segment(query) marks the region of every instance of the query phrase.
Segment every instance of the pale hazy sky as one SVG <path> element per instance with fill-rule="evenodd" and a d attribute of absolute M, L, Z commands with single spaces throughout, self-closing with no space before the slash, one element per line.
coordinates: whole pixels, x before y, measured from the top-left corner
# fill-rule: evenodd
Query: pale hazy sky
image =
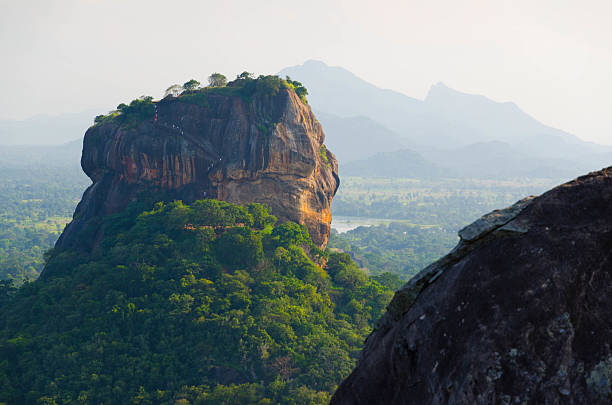
<path fill-rule="evenodd" d="M 569 131 L 584 139 L 612 145 L 612 2 L 591 0 L 471 0 L 367 1 L 301 0 L 195 1 L 185 0 L 0 0 L 0 83 L 4 94 L 0 101 L 0 119 L 20 119 L 34 115 L 84 111 L 91 108 L 109 109 L 144 93 L 159 97 L 167 86 L 194 78 L 203 81 L 214 70 L 231 77 L 244 70 L 258 73 L 274 73 L 287 66 L 300 64 L 309 59 L 318 59 L 334 66 L 341 66 L 382 88 L 390 88 L 421 99 L 432 84 L 441 81 L 459 91 L 482 94 L 498 101 L 512 101 L 544 123 Z"/>

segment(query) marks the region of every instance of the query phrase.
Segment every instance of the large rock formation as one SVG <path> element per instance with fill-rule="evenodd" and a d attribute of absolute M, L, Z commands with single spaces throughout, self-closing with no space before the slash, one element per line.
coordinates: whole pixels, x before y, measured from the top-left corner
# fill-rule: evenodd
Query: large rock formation
<path fill-rule="evenodd" d="M 339 387 L 331 404 L 612 404 L 612 167 L 579 178 L 537 197 L 523 200 L 505 210 L 492 212 L 460 232 L 461 241 L 450 254 L 425 269 L 396 293 L 385 314 L 367 340 L 357 368 Z"/>
<path fill-rule="evenodd" d="M 324 133 L 308 105 L 301 100 L 291 88 L 282 88 L 273 95 L 256 93 L 245 98 L 228 87 L 227 92 L 210 92 L 194 102 L 188 97 L 168 97 L 155 104 L 155 115 L 130 125 L 117 119 L 91 127 L 85 135 L 81 162 L 84 171 L 93 181 L 78 206 L 73 219 L 56 244 L 56 249 L 75 247 L 88 249 L 100 239 L 103 230 L 95 219 L 123 210 L 129 203 L 149 193 L 164 194 L 167 198 L 188 201 L 204 198 L 213 198 L 239 204 L 255 202 L 268 204 L 280 221 L 291 220 L 306 225 L 315 243 L 324 247 L 329 235 L 331 218 L 330 204 L 339 184 L 336 158 L 323 146 Z M 86 247 L 82 236 L 84 230 L 91 236 Z"/>

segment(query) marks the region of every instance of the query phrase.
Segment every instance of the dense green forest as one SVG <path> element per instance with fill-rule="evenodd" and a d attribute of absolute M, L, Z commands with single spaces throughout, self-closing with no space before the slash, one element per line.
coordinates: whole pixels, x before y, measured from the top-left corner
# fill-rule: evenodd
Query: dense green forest
<path fill-rule="evenodd" d="M 0 180 L 0 279 L 12 279 L 18 283 L 36 278 L 42 269 L 44 252 L 51 248 L 70 219 L 83 192 L 90 182 L 81 169 L 79 163 L 82 140 L 63 145 L 51 146 L 0 146 L 0 170 L 3 175 Z M 183 101 L 207 106 L 209 96 L 213 94 L 235 95 L 248 98 L 256 93 L 264 96 L 276 94 L 281 88 L 292 89 L 305 103 L 308 92 L 301 82 L 272 75 L 255 77 L 246 71 L 228 83 L 224 75 L 215 73 L 209 77 L 209 85 L 201 88 L 199 82 L 191 80 L 184 84 L 171 86 L 166 92 L 166 96 L 178 97 Z M 154 116 L 154 106 L 152 97 L 142 97 L 132 101 L 128 104 L 122 103 L 109 113 L 95 117 L 93 124 L 98 125 L 112 120 L 128 127 Z"/>
<path fill-rule="evenodd" d="M 65 225 L 70 219 L 77 203 L 90 181 L 83 173 L 79 165 L 80 141 L 65 145 L 44 147 L 0 147 L 0 170 L 3 174 L 0 178 L 0 279 L 12 279 L 18 282 L 28 279 L 35 279 L 42 269 L 44 252 L 52 247 Z"/>
<path fill-rule="evenodd" d="M 346 254 L 321 252 L 311 241 L 305 228 L 294 223 L 277 224 L 264 206 L 253 204 L 242 207 L 214 200 L 205 200 L 186 205 L 180 202 L 160 203 L 148 208 L 141 204 L 103 219 L 105 237 L 91 254 L 71 251 L 51 252 L 44 276 L 17 289 L 4 282 L 0 294 L 0 402 L 27 404 L 74 404 L 83 403 L 118 404 L 272 404 L 325 404 L 338 383 L 351 371 L 364 340 L 392 296 L 391 289 L 368 277 Z M 394 280 L 380 277 L 381 283 Z"/>
<path fill-rule="evenodd" d="M 361 226 L 344 233 L 332 233 L 328 247 L 348 252 L 359 265 L 367 269 L 370 274 L 376 275 L 388 272 L 398 275 L 405 280 L 449 251 L 458 241 L 457 232 L 487 212 L 512 204 L 527 195 L 540 193 L 553 186 L 555 181 L 545 179 L 504 181 L 475 179 L 446 179 L 370 178 L 345 176 L 331 208 L 334 215 L 349 216 L 354 223 L 374 223 L 381 219 L 387 219 L 386 223 L 374 226 Z"/>
<path fill-rule="evenodd" d="M 395 179 L 343 177 L 341 186 L 332 205 L 332 214 L 358 217 L 385 218 L 401 221 L 401 226 L 364 228 L 357 231 L 332 236 L 330 247 L 335 247 L 349 252 L 359 264 L 373 274 L 392 272 L 401 275 L 404 279 L 452 247 L 458 230 L 490 210 L 508 205 L 528 194 L 539 193 L 553 185 L 550 180 L 512 181 Z M 90 182 L 79 167 L 80 141 L 67 145 L 54 147 L 0 148 L 0 169 L 4 174 L 0 182 L 0 279 L 13 279 L 20 282 L 26 279 L 35 279 L 42 268 L 44 252 L 52 247 L 64 226 L 69 220 L 82 193 Z"/>
<path fill-rule="evenodd" d="M 455 233 L 487 212 L 510 205 L 526 196 L 539 194 L 549 189 L 557 183 L 553 180 L 547 179 L 495 180 L 469 179 L 440 179 L 380 178 L 352 177 L 344 176 L 332 207 L 332 215 L 373 218 L 399 219 L 418 225 L 440 226 L 443 230 Z"/>
<path fill-rule="evenodd" d="M 450 251 L 458 241 L 457 233 L 445 230 L 437 226 L 421 226 L 396 222 L 366 227 L 362 226 L 344 233 L 332 232 L 328 246 L 332 249 L 338 249 L 350 254 L 355 261 L 362 267 L 367 269 L 370 274 L 377 275 L 388 272 L 399 275 L 402 279 L 406 280 L 428 265 Z"/>

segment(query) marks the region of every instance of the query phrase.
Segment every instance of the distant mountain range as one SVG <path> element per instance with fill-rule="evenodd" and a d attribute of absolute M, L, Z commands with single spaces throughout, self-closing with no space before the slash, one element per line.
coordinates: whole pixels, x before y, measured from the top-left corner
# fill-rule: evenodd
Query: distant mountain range
<path fill-rule="evenodd" d="M 336 156 L 339 162 L 348 162 L 367 158 L 377 153 L 398 150 L 403 148 L 403 144 L 401 139 L 397 134 L 373 120 L 364 116 L 345 117 L 345 118 L 324 112 L 315 110 L 315 115 L 324 128 L 326 136 L 326 145 Z"/>
<path fill-rule="evenodd" d="M 477 142 L 498 141 L 505 142 L 512 145 L 518 150 L 533 156 L 552 157 L 575 157 L 600 152 L 604 147 L 590 142 L 586 142 L 567 132 L 544 125 L 521 110 L 516 104 L 509 102 L 499 103 L 480 95 L 474 95 L 458 92 L 446 86 L 442 83 L 438 83 L 429 90 L 424 102 L 434 113 L 447 121 L 456 124 L 457 134 L 460 138 L 463 145 Z"/>
<path fill-rule="evenodd" d="M 417 152 L 407 149 L 404 149 L 392 152 L 381 152 L 362 160 L 352 161 L 340 166 L 340 175 L 359 176 L 359 177 L 418 178 L 455 177 L 450 175 L 450 171 L 432 162 L 425 159 Z"/>
<path fill-rule="evenodd" d="M 29 167 L 34 166 L 55 167 L 69 167 L 78 169 L 80 165 L 80 159 L 83 143 L 81 138 L 64 144 L 46 145 L 0 145 L 0 167 Z"/>
<path fill-rule="evenodd" d="M 0 145 L 56 145 L 82 138 L 87 128 L 93 124 L 93 120 L 96 115 L 100 114 L 100 110 L 89 110 L 84 112 L 63 114 L 55 116 L 40 115 L 23 120 L 4 120 L 0 121 Z"/>
<path fill-rule="evenodd" d="M 592 170 L 587 164 L 560 158 L 538 158 L 527 156 L 505 143 L 497 141 L 491 141 L 472 144 L 454 149 L 432 151 L 422 154 L 408 149 L 379 153 L 365 159 L 348 162 L 340 166 L 340 174 L 344 175 L 365 177 L 452 178 L 480 178 L 497 179 L 520 178 L 535 178 L 568 179 Z"/>
<path fill-rule="evenodd" d="M 308 100 L 326 133 L 326 144 L 338 157 L 341 173 L 347 175 L 392 176 L 422 176 L 506 178 L 523 177 L 542 177 L 563 180 L 612 164 L 612 148 L 584 141 L 569 133 L 544 125 L 510 102 L 497 102 L 481 95 L 466 94 L 452 89 L 441 83 L 433 85 L 423 101 L 392 90 L 378 88 L 343 68 L 329 66 L 322 62 L 310 60 L 301 65 L 285 68 L 278 74 L 303 82 L 309 91 Z M 40 116 L 21 121 L 0 121 L 0 145 L 58 144 L 81 138 L 99 111 L 91 110 L 85 112 L 55 116 Z"/>
<path fill-rule="evenodd" d="M 612 164 L 612 148 L 584 141 L 569 133 L 544 125 L 524 112 L 513 102 L 500 103 L 483 96 L 463 93 L 452 89 L 440 82 L 432 87 L 423 101 L 391 90 L 381 89 L 359 78 L 344 68 L 331 67 L 320 61 L 308 61 L 301 65 L 283 69 L 279 74 L 302 82 L 309 90 L 309 103 L 316 110 L 325 131 L 330 149 L 338 155 L 342 174 L 402 177 L 408 173 L 427 173 L 431 175 L 503 178 L 524 177 L 568 178 Z M 355 130 L 355 120 L 366 120 L 373 129 L 368 137 L 361 128 Z"/>

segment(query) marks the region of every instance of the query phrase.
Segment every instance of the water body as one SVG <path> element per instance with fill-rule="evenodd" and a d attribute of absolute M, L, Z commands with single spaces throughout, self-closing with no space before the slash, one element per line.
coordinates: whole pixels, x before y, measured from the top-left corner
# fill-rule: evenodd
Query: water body
<path fill-rule="evenodd" d="M 333 216 L 332 219 L 331 228 L 336 230 L 340 233 L 344 233 L 349 231 L 355 229 L 360 226 L 370 226 L 384 224 L 388 224 L 392 222 L 408 222 L 395 219 L 367 218 L 360 217 L 340 216 Z"/>

